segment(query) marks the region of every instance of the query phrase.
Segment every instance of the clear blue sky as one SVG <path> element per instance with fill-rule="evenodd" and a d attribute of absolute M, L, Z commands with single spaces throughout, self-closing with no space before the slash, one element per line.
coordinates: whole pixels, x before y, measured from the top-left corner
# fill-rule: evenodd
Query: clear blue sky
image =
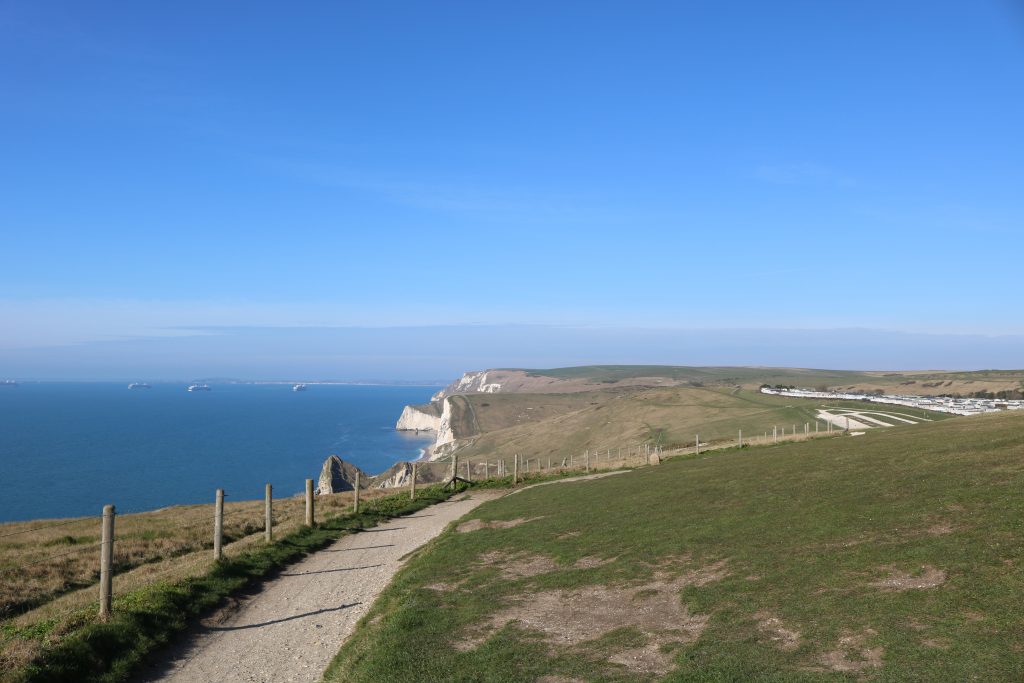
<path fill-rule="evenodd" d="M 427 334 L 422 325 L 489 325 L 480 344 L 500 349 L 507 325 L 559 325 L 598 329 L 869 329 L 932 334 L 1019 335 L 1024 333 L 1021 275 L 1024 227 L 1024 9 L 1012 0 L 939 1 L 408 3 L 89 3 L 0 0 L 0 376 L 71 375 L 82 346 L 151 340 L 180 361 L 174 373 L 216 371 L 206 350 L 192 347 L 196 327 L 208 338 L 226 325 L 239 340 L 231 372 L 259 376 L 268 356 L 237 327 L 404 327 L 411 347 Z M 687 362 L 692 358 L 630 345 L 627 333 L 617 347 L 531 360 Z M 380 374 L 435 376 L 450 366 L 411 354 L 373 367 Z M 89 370 L 92 377 L 145 371 L 146 353 L 127 352 Z M 357 375 L 373 349 L 324 360 L 324 375 Z M 934 359 L 947 367 L 990 366 L 982 352 L 969 346 Z M 779 340 L 760 357 L 757 342 L 720 361 L 759 363 L 787 347 Z M 833 364 L 882 366 L 886 358 L 851 353 Z M 479 361 L 508 365 L 498 352 Z M 1023 365 L 1011 352 L 999 363 Z"/>

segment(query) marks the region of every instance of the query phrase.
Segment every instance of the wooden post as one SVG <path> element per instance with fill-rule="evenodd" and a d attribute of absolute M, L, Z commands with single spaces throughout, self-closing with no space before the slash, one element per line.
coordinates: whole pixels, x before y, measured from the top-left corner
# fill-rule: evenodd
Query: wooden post
<path fill-rule="evenodd" d="M 457 476 L 458 458 L 457 454 L 453 454 L 452 457 L 450 479 L 454 480 Z"/>
<path fill-rule="evenodd" d="M 418 463 L 414 462 L 412 464 L 411 482 L 410 487 L 410 499 L 415 501 L 416 493 L 416 489 L 417 469 Z"/>
<path fill-rule="evenodd" d="M 513 484 L 518 483 L 519 477 L 519 453 L 514 454 L 513 473 Z"/>
<path fill-rule="evenodd" d="M 484 466 L 484 479 L 487 480 L 490 478 L 489 475 L 489 461 L 485 459 Z"/>
<path fill-rule="evenodd" d="M 215 560 L 221 560 L 223 556 L 222 542 L 223 540 L 223 517 L 224 495 L 223 489 L 217 489 L 215 497 L 214 543 L 213 551 Z"/>
<path fill-rule="evenodd" d="M 777 426 L 773 426 L 773 439 L 775 443 L 778 443 L 778 428 Z"/>
<path fill-rule="evenodd" d="M 265 541 L 270 544 L 273 540 L 273 533 L 272 529 L 273 525 L 272 506 L 272 485 L 268 483 L 265 487 Z"/>
<path fill-rule="evenodd" d="M 588 448 L 585 453 L 585 470 L 588 474 L 590 471 L 590 452 Z"/>
<path fill-rule="evenodd" d="M 360 497 L 360 489 L 361 485 L 360 478 L 360 472 L 357 470 L 354 487 L 353 511 L 354 515 L 359 513 Z"/>
<path fill-rule="evenodd" d="M 700 454 L 700 443 L 699 434 L 697 434 L 695 440 L 695 454 L 698 455 Z"/>
<path fill-rule="evenodd" d="M 314 510 L 313 487 L 313 479 L 305 479 L 305 526 L 310 527 L 314 526 Z"/>
<path fill-rule="evenodd" d="M 738 444 L 741 449 L 743 447 L 742 430 L 739 430 L 739 433 Z"/>
<path fill-rule="evenodd" d="M 110 617 L 112 608 L 112 573 L 115 509 L 115 505 L 104 505 L 102 512 L 100 558 L 100 600 L 99 615 L 102 620 L 106 620 Z"/>
<path fill-rule="evenodd" d="M 471 470 L 471 466 L 469 461 L 467 461 L 466 464 L 466 477 L 467 481 L 472 481 Z"/>
<path fill-rule="evenodd" d="M 549 473 L 551 469 L 551 458 L 552 457 L 548 456 L 547 463 L 547 469 Z"/>

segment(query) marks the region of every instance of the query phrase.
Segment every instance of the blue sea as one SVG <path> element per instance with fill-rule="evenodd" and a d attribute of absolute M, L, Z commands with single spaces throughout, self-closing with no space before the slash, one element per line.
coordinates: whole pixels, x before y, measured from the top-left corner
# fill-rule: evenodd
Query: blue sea
<path fill-rule="evenodd" d="M 174 504 L 210 502 L 217 488 L 224 488 L 229 500 L 262 498 L 264 484 L 273 483 L 276 497 L 302 492 L 305 478 L 317 479 L 324 459 L 334 453 L 374 475 L 400 460 L 416 459 L 432 439 L 398 432 L 393 428 L 405 404 L 426 402 L 437 387 L 337 385 L 310 384 L 305 392 L 293 392 L 287 384 L 211 384 L 211 392 L 186 392 L 186 384 L 153 384 L 151 389 L 128 390 L 125 383 L 24 383 L 16 387 L 0 387 L 0 522 L 99 514 L 104 504 L 113 503 L 121 513 L 151 510 Z"/>

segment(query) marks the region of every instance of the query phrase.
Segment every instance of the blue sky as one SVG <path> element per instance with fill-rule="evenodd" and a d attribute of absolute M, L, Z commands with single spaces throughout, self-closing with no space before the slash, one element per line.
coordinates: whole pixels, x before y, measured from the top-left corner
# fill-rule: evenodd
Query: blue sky
<path fill-rule="evenodd" d="M 617 344 L 556 355 L 560 362 L 692 362 L 701 355 L 685 345 L 659 346 L 663 329 L 713 341 L 720 330 L 776 330 L 770 349 L 754 340 L 715 362 L 762 363 L 785 357 L 802 366 L 798 330 L 872 330 L 940 338 L 932 367 L 1024 366 L 1024 355 L 951 342 L 966 335 L 1004 340 L 1024 334 L 1019 275 L 1024 242 L 1024 11 L 1011 0 L 967 2 L 369 3 L 144 3 L 0 2 L 0 321 L 0 376 L 62 376 L 119 377 L 140 372 L 215 373 L 213 337 L 236 340 L 228 371 L 256 377 L 272 370 L 262 348 L 266 328 L 297 328 L 281 351 L 307 360 L 273 370 L 347 377 L 369 372 L 371 351 L 340 350 L 317 367 L 297 350 L 335 337 L 329 328 L 391 328 L 411 349 L 434 331 L 471 329 L 492 365 L 540 365 L 549 356 L 502 350 L 509 326 L 549 327 L 529 343 L 578 340 L 577 330 L 600 330 Z M 456 363 L 397 352 L 373 367 L 374 375 L 435 377 Z M 839 367 L 894 367 L 897 358 L 851 349 L 826 360 Z M 98 344 L 108 361 L 89 366 Z"/>

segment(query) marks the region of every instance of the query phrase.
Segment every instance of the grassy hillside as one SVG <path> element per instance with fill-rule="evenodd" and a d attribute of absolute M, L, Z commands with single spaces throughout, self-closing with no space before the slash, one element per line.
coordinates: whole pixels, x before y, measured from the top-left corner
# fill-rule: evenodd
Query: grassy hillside
<path fill-rule="evenodd" d="M 739 429 L 750 439 L 771 432 L 776 425 L 790 432 L 795 424 L 800 430 L 807 421 L 813 426 L 817 409 L 824 406 L 861 406 L 854 402 L 805 400 L 761 394 L 758 390 L 731 387 L 703 387 L 678 386 L 659 388 L 637 388 L 568 394 L 474 394 L 452 397 L 456 434 L 464 445 L 458 451 L 461 461 L 509 457 L 517 453 L 527 457 L 561 457 L 570 453 L 657 443 L 668 450 L 692 445 L 697 434 L 706 442 L 736 439 Z M 944 419 L 944 414 L 927 413 L 929 419 Z"/>
<path fill-rule="evenodd" d="M 870 375 L 861 372 L 828 370 L 776 368 L 740 367 L 713 367 L 638 365 L 611 365 L 607 366 L 585 366 L 550 369 L 528 369 L 524 371 L 532 375 L 551 377 L 567 380 L 580 379 L 611 384 L 628 379 L 645 377 L 662 378 L 684 382 L 723 384 L 760 384 L 766 382 L 772 384 L 844 384 L 870 380 Z"/>
<path fill-rule="evenodd" d="M 698 459 L 683 459 L 597 480 L 532 488 L 480 507 L 464 533 L 447 532 L 403 570 L 337 658 L 326 679 L 333 681 L 668 681 L 1019 680 L 1024 653 L 1024 416 L 1012 412 L 875 431 L 859 436 L 722 452 Z"/>

